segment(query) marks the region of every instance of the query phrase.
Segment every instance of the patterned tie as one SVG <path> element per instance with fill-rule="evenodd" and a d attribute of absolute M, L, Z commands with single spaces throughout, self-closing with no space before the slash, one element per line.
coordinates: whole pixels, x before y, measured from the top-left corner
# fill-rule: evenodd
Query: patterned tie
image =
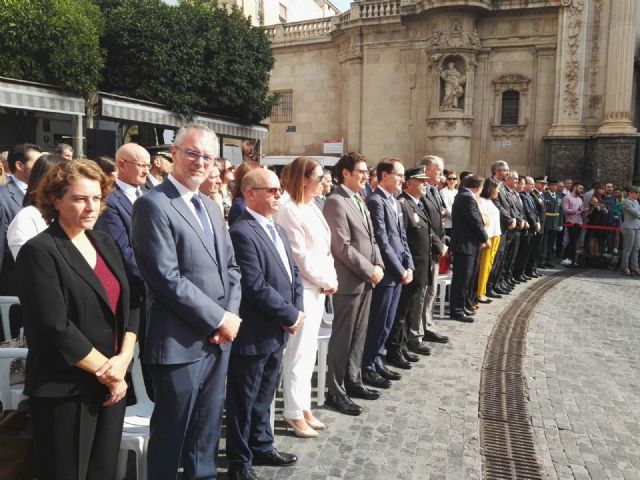
<path fill-rule="evenodd" d="M 135 192 L 136 198 L 138 198 L 142 196 L 143 194 L 140 188 L 138 187 Z"/>
<path fill-rule="evenodd" d="M 365 207 L 361 197 L 357 192 L 354 196 L 355 199 L 366 226 L 368 230 L 370 227 L 369 228 L 368 216 L 367 218 Z"/>
<path fill-rule="evenodd" d="M 273 243 L 286 270 L 290 280 L 292 279 L 291 271 L 289 265 L 289 260 L 285 249 L 284 244 L 278 241 L 278 234 L 275 227 L 272 223 L 267 223 L 266 226 L 269 231 L 271 239 Z"/>
<path fill-rule="evenodd" d="M 195 208 L 196 213 L 201 224 L 205 235 L 206 240 L 209 242 L 209 246 L 215 251 L 215 239 L 213 231 L 210 222 L 209 218 L 205 210 L 202 200 L 198 194 L 192 196 L 191 201 Z"/>

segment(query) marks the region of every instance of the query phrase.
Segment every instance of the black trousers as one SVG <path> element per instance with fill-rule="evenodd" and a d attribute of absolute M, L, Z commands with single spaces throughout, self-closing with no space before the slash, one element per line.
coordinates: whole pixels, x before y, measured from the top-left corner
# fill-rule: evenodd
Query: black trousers
<path fill-rule="evenodd" d="M 502 270 L 503 266 L 508 243 L 509 237 L 507 233 L 501 233 L 500 241 L 492 267 L 487 285 L 487 292 L 492 292 L 496 286 L 500 284 L 500 278 L 502 274 Z"/>
<path fill-rule="evenodd" d="M 507 233 L 507 247 L 505 251 L 505 258 L 501 277 L 501 281 L 509 281 L 513 276 L 513 270 L 515 266 L 515 263 L 520 241 L 521 233 L 520 231 L 512 230 Z"/>
<path fill-rule="evenodd" d="M 34 448 L 34 457 L 38 480 L 114 480 L 116 476 L 118 456 L 126 406 L 124 400 L 110 407 L 101 406 L 104 399 L 96 396 L 85 395 L 59 398 L 44 398 L 30 397 Z"/>
<path fill-rule="evenodd" d="M 573 224 L 568 230 L 569 240 L 566 248 L 564 254 L 564 258 L 568 258 L 575 264 L 577 244 L 581 229 L 579 224 Z"/>
<path fill-rule="evenodd" d="M 512 272 L 512 276 L 517 279 L 519 277 L 525 272 L 526 265 L 529 257 L 532 239 L 532 235 L 526 234 L 521 231 L 518 249 L 515 256 L 514 266 Z"/>
<path fill-rule="evenodd" d="M 451 316 L 464 314 L 464 307 L 470 304 L 469 291 L 473 276 L 477 274 L 477 268 L 474 268 L 479 258 L 479 252 L 477 251 L 470 255 L 459 253 L 454 253 L 453 258 L 453 273 L 451 286 L 450 307 L 450 314 Z"/>

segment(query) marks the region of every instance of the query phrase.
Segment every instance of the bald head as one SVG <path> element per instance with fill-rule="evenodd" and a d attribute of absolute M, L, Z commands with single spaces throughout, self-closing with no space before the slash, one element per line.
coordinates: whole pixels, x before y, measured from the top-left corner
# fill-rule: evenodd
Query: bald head
<path fill-rule="evenodd" d="M 247 207 L 265 217 L 270 218 L 278 209 L 281 192 L 279 179 L 273 171 L 265 169 L 256 169 L 247 173 L 242 180 L 241 188 Z"/>
<path fill-rule="evenodd" d="M 130 185 L 137 187 L 142 185 L 146 182 L 146 178 L 148 174 L 150 165 L 150 156 L 147 150 L 141 146 L 135 143 L 128 143 L 121 146 L 116 153 L 116 165 L 118 172 L 118 179 Z"/>

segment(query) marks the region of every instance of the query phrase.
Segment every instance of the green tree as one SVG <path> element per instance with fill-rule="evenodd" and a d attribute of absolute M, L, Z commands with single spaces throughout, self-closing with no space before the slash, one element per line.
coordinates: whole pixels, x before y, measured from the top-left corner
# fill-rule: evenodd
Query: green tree
<path fill-rule="evenodd" d="M 104 24 L 99 8 L 89 0 L 0 0 L 0 70 L 3 76 L 20 79 L 54 84 L 74 93 L 85 94 L 96 88 L 100 78 L 100 72 L 104 64 L 104 56 L 100 46 L 100 38 Z"/>
<path fill-rule="evenodd" d="M 201 0 L 184 1 L 176 6 L 169 6 L 159 0 L 120 0 L 111 8 L 105 8 L 106 28 L 103 45 L 107 51 L 106 73 L 101 88 L 107 91 L 166 104 L 171 110 L 188 117 L 200 110 L 228 115 L 258 122 L 270 114 L 275 99 L 268 92 L 269 77 L 274 61 L 269 41 L 263 28 L 253 28 L 238 9 L 228 11 L 223 7 Z"/>

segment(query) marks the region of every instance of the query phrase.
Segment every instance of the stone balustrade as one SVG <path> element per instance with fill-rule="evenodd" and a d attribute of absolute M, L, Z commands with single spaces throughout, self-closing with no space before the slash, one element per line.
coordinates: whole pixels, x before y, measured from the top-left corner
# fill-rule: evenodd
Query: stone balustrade
<path fill-rule="evenodd" d="M 269 39 L 274 43 L 281 43 L 286 42 L 323 39 L 328 37 L 332 30 L 332 17 L 316 19 L 306 21 L 281 24 L 265 27 L 266 33 Z"/>
<path fill-rule="evenodd" d="M 362 2 L 357 5 L 359 12 L 359 16 L 364 19 L 371 18 L 380 18 L 400 15 L 401 0 L 390 0 L 386 1 Z"/>

